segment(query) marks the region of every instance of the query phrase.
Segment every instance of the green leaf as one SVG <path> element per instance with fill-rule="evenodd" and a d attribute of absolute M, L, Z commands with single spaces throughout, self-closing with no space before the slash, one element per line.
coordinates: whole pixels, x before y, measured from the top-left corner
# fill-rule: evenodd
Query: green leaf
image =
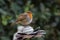
<path fill-rule="evenodd" d="M 2 9 L 0 9 L 0 11 L 3 15 L 7 15 L 8 13 Z"/>
<path fill-rule="evenodd" d="M 7 25 L 7 23 L 8 23 L 6 18 L 4 17 L 6 16 L 2 16 L 2 23 L 3 25 Z"/>

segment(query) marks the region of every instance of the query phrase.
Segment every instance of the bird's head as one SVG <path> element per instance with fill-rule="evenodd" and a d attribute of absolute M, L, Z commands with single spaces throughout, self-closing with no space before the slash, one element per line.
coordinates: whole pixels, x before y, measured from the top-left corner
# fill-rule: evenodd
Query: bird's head
<path fill-rule="evenodd" d="M 27 14 L 30 18 L 31 20 L 32 18 L 32 12 L 31 11 L 28 11 L 24 13 Z"/>
<path fill-rule="evenodd" d="M 28 11 L 23 13 L 27 14 L 32 14 L 32 12 L 30 11 Z"/>

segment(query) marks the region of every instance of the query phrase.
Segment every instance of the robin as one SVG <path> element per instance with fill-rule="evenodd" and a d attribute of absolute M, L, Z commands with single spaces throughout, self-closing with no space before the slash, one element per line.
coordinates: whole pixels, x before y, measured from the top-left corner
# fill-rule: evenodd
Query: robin
<path fill-rule="evenodd" d="M 27 25 L 31 23 L 33 18 L 32 16 L 32 12 L 30 11 L 23 13 L 19 15 L 17 20 L 16 21 L 17 25 L 19 23 L 25 25 Z"/>

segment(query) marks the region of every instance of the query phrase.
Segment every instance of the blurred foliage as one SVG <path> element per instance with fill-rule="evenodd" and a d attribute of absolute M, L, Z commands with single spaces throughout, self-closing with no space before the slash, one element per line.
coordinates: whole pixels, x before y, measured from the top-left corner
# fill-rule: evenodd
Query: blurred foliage
<path fill-rule="evenodd" d="M 11 23 L 15 21 L 19 14 L 20 14 L 27 11 L 32 11 L 33 13 L 33 23 L 32 21 L 31 26 L 33 26 L 35 28 L 39 26 L 42 27 L 40 28 L 46 30 L 47 34 L 45 35 L 46 37 L 35 39 L 32 40 L 60 40 L 60 8 L 59 1 L 57 0 L 0 0 L 0 40 L 12 40 L 13 35 L 16 31 L 16 25 L 13 27 L 10 26 Z"/>

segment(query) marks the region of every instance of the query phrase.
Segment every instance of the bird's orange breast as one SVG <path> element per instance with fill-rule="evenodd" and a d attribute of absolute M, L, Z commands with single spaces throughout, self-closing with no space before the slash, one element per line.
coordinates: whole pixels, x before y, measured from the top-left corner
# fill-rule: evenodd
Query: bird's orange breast
<path fill-rule="evenodd" d="M 30 18 L 31 20 L 32 18 L 32 13 L 28 13 L 28 15 Z"/>

